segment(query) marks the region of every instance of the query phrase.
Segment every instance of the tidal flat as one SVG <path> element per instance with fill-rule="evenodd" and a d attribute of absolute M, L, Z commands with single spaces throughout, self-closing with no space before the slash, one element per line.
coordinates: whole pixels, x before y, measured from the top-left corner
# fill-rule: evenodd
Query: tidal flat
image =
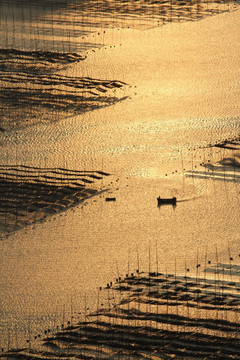
<path fill-rule="evenodd" d="M 106 358 L 195 359 L 239 359 L 240 243 L 239 225 L 240 161 L 239 88 L 240 47 L 239 42 L 240 11 L 238 1 L 88 1 L 11 1 L 0 3 L 0 142 L 1 152 L 0 175 L 0 254 L 0 292 L 1 308 L 0 335 L 1 357 L 5 359 Z M 177 198 L 176 206 L 156 202 L 159 195 L 163 198 Z"/>

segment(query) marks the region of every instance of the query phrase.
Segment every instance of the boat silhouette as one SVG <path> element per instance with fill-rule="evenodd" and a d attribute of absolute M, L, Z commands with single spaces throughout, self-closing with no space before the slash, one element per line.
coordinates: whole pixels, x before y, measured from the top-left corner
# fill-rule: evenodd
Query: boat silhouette
<path fill-rule="evenodd" d="M 161 198 L 160 195 L 157 199 L 158 203 L 158 206 L 170 204 L 174 206 L 176 206 L 177 199 L 175 198 L 177 197 L 169 198 Z"/>

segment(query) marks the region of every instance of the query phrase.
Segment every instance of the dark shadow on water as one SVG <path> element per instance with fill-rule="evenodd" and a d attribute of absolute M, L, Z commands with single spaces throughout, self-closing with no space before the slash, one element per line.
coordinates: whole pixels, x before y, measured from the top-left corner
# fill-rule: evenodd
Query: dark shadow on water
<path fill-rule="evenodd" d="M 48 0 L 2 0 L 0 4 L 0 21 L 4 24 L 0 43 L 0 47 L 33 50 L 51 50 L 51 46 L 55 52 L 65 52 L 67 48 L 70 53 L 86 49 L 86 41 L 85 37 L 89 34 L 104 28 L 146 28 L 163 25 L 170 22 L 191 21 L 197 21 L 203 18 L 224 12 L 234 10 L 237 5 L 236 1 L 214 0 L 168 0 L 164 1 L 160 0 L 143 0 L 139 1 L 131 0 L 126 1 L 118 0 Z M 54 41 L 50 39 L 46 42 L 42 37 L 46 34 L 51 37 L 55 37 Z M 78 42 L 71 41 L 74 37 L 78 37 Z M 30 35 L 34 35 L 34 39 L 27 39 Z M 84 46 L 80 46 L 82 37 Z M 30 26 L 36 22 L 37 27 Z M 17 39 L 20 34 L 22 35 L 20 39 Z"/>
<path fill-rule="evenodd" d="M 102 181 L 109 174 L 102 171 L 78 171 L 69 169 L 51 168 L 40 168 L 18 165 L 0 165 L 0 227 L 5 231 L 10 232 L 25 226 L 47 218 L 52 215 L 77 205 L 86 199 L 106 191 L 102 184 L 99 186 L 96 182 Z"/>
<path fill-rule="evenodd" d="M 9 130 L 15 128 L 33 124 L 42 121 L 55 121 L 73 115 L 79 114 L 99 108 L 115 104 L 116 102 L 125 100 L 128 97 L 122 94 L 116 93 L 116 90 L 126 87 L 126 83 L 114 79 L 112 80 L 97 79 L 86 77 L 71 77 L 58 74 L 58 66 L 62 66 L 65 63 L 71 63 L 83 59 L 76 54 L 64 54 L 41 52 L 30 52 L 8 51 L 0 50 L 0 74 L 1 78 L 0 101 L 0 125 L 3 130 Z M 19 62 L 20 58 L 24 63 Z M 9 54 L 10 61 L 7 60 Z M 26 58 L 28 62 L 26 66 Z M 14 117 L 15 121 L 11 121 Z"/>
<path fill-rule="evenodd" d="M 240 355 L 237 314 L 239 305 L 239 297 L 237 293 L 237 285 L 224 280 L 212 280 L 205 278 L 198 278 L 158 273 L 138 273 L 127 275 L 124 279 L 118 278 L 115 283 L 108 284 L 106 288 L 99 290 L 97 310 L 91 313 L 85 312 L 83 320 L 74 320 L 74 316 L 60 327 L 50 331 L 46 330 L 41 343 L 32 341 L 29 347 L 18 351 L 10 350 L 1 355 L 7 359 L 26 359 L 30 358 L 34 360 L 39 358 L 50 359 L 80 358 L 85 359 L 130 359 L 176 359 L 180 358 L 188 360 L 195 358 L 223 360 L 238 359 Z"/>
<path fill-rule="evenodd" d="M 240 150 L 240 142 L 238 138 L 234 140 L 229 140 L 224 141 L 223 149 L 224 148 L 232 153 L 232 156 L 224 157 L 216 163 L 213 163 L 209 160 L 206 161 L 200 164 L 203 170 L 193 170 L 185 172 L 185 176 L 194 178 L 205 179 L 209 179 L 219 181 L 239 183 L 240 181 L 240 155 L 236 151 Z M 230 148 L 228 145 L 230 143 L 235 145 Z M 216 146 L 218 145 L 213 145 Z"/>

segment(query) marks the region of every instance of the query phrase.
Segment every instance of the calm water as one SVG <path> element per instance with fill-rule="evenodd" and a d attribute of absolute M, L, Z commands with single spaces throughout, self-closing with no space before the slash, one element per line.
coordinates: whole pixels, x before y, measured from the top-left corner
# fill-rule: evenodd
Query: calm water
<path fill-rule="evenodd" d="M 229 170 L 220 166 L 223 158 L 239 159 L 239 152 L 210 146 L 239 136 L 238 78 L 239 74 L 239 10 L 231 3 L 225 3 L 224 13 L 208 17 L 204 15 L 200 21 L 183 21 L 188 9 L 180 22 L 171 21 L 165 26 L 156 26 L 161 16 L 152 19 L 151 10 L 144 18 L 139 8 L 139 17 L 134 21 L 131 9 L 122 17 L 110 5 L 118 6 L 119 2 L 109 2 L 108 12 L 93 6 L 89 16 L 79 3 L 62 2 L 61 7 L 23 4 L 17 1 L 14 7 L 8 2 L 0 4 L 2 41 L 1 48 L 14 47 L 25 50 L 89 51 L 84 61 L 60 69 L 59 75 L 66 76 L 121 80 L 129 85 L 115 91 L 118 97 L 126 99 L 113 105 L 75 116 L 59 116 L 59 121 L 49 122 L 39 109 L 38 121 L 30 126 L 17 127 L 0 135 L 1 163 L 48 167 L 66 167 L 79 170 L 102 170 L 112 174 L 101 185 L 109 189 L 108 195 L 116 197 L 117 202 L 107 203 L 104 195 L 95 196 L 78 206 L 8 235 L 3 234 L 0 244 L 1 252 L 1 346 L 18 345 L 24 342 L 29 335 L 54 327 L 69 318 L 73 312 L 76 318 L 86 304 L 90 308 L 96 308 L 98 287 L 138 268 L 155 270 L 157 265 L 163 271 L 184 273 L 186 265 L 194 275 L 197 262 L 204 263 L 205 256 L 214 261 L 229 263 L 229 255 L 233 256 L 235 264 L 239 264 L 239 168 Z M 176 207 L 166 206 L 158 208 L 156 199 L 159 195 L 168 197 L 176 196 L 180 201 Z M 13 36 L 8 28 L 14 25 Z M 222 8 L 220 3 L 216 8 L 221 13 Z M 213 165 L 219 165 L 218 171 L 214 170 Z M 91 41 L 85 38 L 91 34 Z"/>

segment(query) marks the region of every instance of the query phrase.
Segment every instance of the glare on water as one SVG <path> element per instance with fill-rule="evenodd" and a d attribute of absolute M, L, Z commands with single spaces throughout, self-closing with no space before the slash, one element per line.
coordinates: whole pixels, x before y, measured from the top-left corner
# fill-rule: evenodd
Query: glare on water
<path fill-rule="evenodd" d="M 200 21 L 184 21 L 177 11 L 171 20 L 157 16 L 142 18 L 140 9 L 136 21 L 131 9 L 121 18 L 117 12 L 99 12 L 91 0 L 92 12 L 88 16 L 77 2 L 65 1 L 60 8 L 39 6 L 4 3 L 0 5 L 1 19 L 1 47 L 32 51 L 83 52 L 86 58 L 68 65 L 61 63 L 58 67 L 46 65 L 43 60 L 36 60 L 37 65 L 44 62 L 44 70 L 36 70 L 32 80 L 28 71 L 20 80 L 12 81 L 20 73 L 11 69 L 11 85 L 5 80 L 5 89 L 20 87 L 17 91 L 31 90 L 25 97 L 26 107 L 12 107 L 10 102 L 0 110 L 12 119 L 10 130 L 0 133 L 1 165 L 25 165 L 42 168 L 60 168 L 84 171 L 102 171 L 111 174 L 94 182 L 90 187 L 98 191 L 95 195 L 68 209 L 49 215 L 7 234 L 3 232 L 1 243 L 1 343 L 4 348 L 10 340 L 12 346 L 23 343 L 29 335 L 43 331 L 46 327 L 55 328 L 86 305 L 95 311 L 97 304 L 97 288 L 136 269 L 156 271 L 157 266 L 165 273 L 177 271 L 182 276 L 188 268 L 195 277 L 197 262 L 203 266 L 206 257 L 213 263 L 229 263 L 229 255 L 233 256 L 235 265 L 239 265 L 239 144 L 234 150 L 215 145 L 239 137 L 238 86 L 239 60 L 239 10 L 231 3 L 214 5 L 214 16 L 206 17 L 207 9 L 189 12 Z M 95 91 L 94 95 L 84 95 L 84 111 L 78 108 L 79 95 L 82 91 L 80 78 L 86 78 L 122 82 L 116 85 L 98 83 L 93 90 L 92 83 L 87 83 L 84 92 Z M 157 206 L 157 196 L 177 199 L 177 206 Z M 227 160 L 234 160 L 238 167 L 225 167 Z M 70 99 L 58 100 L 61 93 L 72 95 Z M 12 25 L 14 37 L 7 37 Z M 108 195 L 117 201 L 105 202 Z M 46 83 L 49 79 L 56 82 L 52 91 L 53 85 Z M 24 60 L 19 58 L 14 66 L 18 66 Z M 186 9 L 186 20 L 192 19 Z M 40 108 L 44 100 L 47 107 Z M 37 96 L 32 98 L 32 88 Z M 106 93 L 108 98 L 99 98 Z M 5 70 L 0 67 L 2 77 Z M 4 221 L 9 223 L 7 214 Z"/>

